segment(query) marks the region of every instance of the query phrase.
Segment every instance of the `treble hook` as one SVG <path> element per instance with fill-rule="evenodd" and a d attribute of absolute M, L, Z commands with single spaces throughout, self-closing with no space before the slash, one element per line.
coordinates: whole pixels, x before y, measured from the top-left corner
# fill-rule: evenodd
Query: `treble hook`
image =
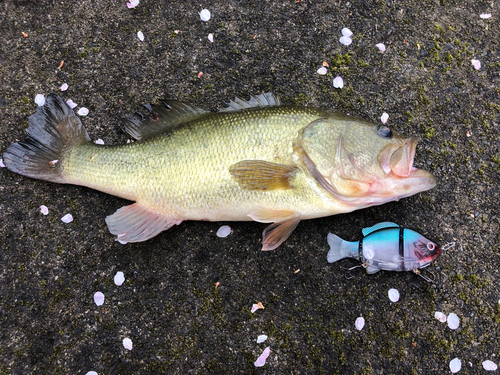
<path fill-rule="evenodd" d="M 426 281 L 431 283 L 435 283 L 434 279 L 432 279 L 428 277 L 421 273 L 422 272 L 418 269 L 414 269 L 413 272 L 417 275 L 421 277 Z M 429 273 L 435 278 L 434 274 L 431 271 L 427 270 L 428 274 Z"/>
<path fill-rule="evenodd" d="M 345 268 L 341 267 L 342 268 L 347 272 L 344 273 L 344 277 L 348 280 L 352 279 L 355 277 L 353 276 L 347 277 L 349 276 L 347 276 L 351 270 L 361 267 L 367 268 L 365 267 L 368 265 L 362 264 L 360 265 L 354 266 L 349 268 Z"/>

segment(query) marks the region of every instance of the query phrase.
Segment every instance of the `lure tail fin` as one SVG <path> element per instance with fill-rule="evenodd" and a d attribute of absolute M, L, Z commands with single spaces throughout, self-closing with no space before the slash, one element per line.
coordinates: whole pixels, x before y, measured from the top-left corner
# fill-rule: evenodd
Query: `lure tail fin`
<path fill-rule="evenodd" d="M 73 147 L 83 142 L 91 141 L 79 118 L 75 114 L 73 110 L 57 95 L 49 94 L 43 106 L 37 108 L 36 113 L 29 117 L 29 126 L 27 130 L 27 138 L 23 141 L 10 145 L 3 155 L 4 164 L 9 170 L 27 177 L 61 183 L 67 182 L 64 178 L 61 160 L 64 158 L 64 154 Z"/>
<path fill-rule="evenodd" d="M 346 241 L 339 237 L 331 233 L 329 233 L 327 237 L 328 244 L 330 245 L 330 249 L 327 255 L 327 260 L 329 263 L 333 263 L 339 260 L 349 257 L 359 259 L 358 248 L 358 242 L 352 242 Z"/>

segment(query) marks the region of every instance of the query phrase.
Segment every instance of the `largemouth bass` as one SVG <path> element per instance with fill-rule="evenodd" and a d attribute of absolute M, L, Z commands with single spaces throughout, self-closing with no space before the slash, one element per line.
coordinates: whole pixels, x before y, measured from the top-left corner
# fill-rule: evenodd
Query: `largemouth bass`
<path fill-rule="evenodd" d="M 60 97 L 51 94 L 30 118 L 26 140 L 10 145 L 3 155 L 5 166 L 12 171 L 28 177 L 60 183 L 82 185 L 136 202 L 121 208 L 105 219 L 109 229 L 122 242 L 137 242 L 144 241 L 185 220 L 234 221 L 252 220 L 272 224 L 263 231 L 263 250 L 273 250 L 290 236 L 300 220 L 328 216 L 400 199 L 434 187 L 435 179 L 428 172 L 412 167 L 417 141 L 399 136 L 385 125 L 376 125 L 354 117 L 307 107 L 282 106 L 275 95 L 267 93 L 244 100 L 237 98 L 219 113 L 208 112 L 190 105 L 172 100 L 151 108 L 148 115 L 137 114 L 125 121 L 125 130 L 138 141 L 123 145 L 105 146 L 92 143 L 80 120 Z"/>

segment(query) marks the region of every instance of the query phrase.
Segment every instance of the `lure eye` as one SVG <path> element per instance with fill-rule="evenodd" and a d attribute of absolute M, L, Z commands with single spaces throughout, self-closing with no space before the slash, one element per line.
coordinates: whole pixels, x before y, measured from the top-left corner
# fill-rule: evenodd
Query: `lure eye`
<path fill-rule="evenodd" d="M 433 251 L 435 249 L 435 245 L 431 242 L 427 243 L 427 248 L 431 251 Z"/>
<path fill-rule="evenodd" d="M 390 128 L 388 126 L 384 125 L 377 125 L 376 127 L 376 131 L 378 135 L 384 138 L 388 138 L 388 139 L 392 138 L 392 132 Z"/>

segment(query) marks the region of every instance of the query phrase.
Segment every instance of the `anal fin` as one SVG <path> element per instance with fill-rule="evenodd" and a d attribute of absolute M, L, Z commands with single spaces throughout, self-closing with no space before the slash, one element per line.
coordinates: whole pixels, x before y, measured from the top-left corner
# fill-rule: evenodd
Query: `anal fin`
<path fill-rule="evenodd" d="M 259 160 L 245 160 L 230 166 L 229 171 L 232 176 L 242 188 L 253 190 L 264 190 L 291 189 L 290 180 L 294 175 L 298 168 L 284 164 L 280 164 Z"/>
<path fill-rule="evenodd" d="M 160 232 L 168 229 L 175 224 L 180 224 L 183 220 L 175 220 L 161 215 L 140 205 L 138 202 L 134 204 L 120 208 L 112 215 L 106 217 L 106 222 L 111 233 L 117 236 L 117 240 L 125 242 L 140 242 L 145 241 L 159 234 Z"/>

